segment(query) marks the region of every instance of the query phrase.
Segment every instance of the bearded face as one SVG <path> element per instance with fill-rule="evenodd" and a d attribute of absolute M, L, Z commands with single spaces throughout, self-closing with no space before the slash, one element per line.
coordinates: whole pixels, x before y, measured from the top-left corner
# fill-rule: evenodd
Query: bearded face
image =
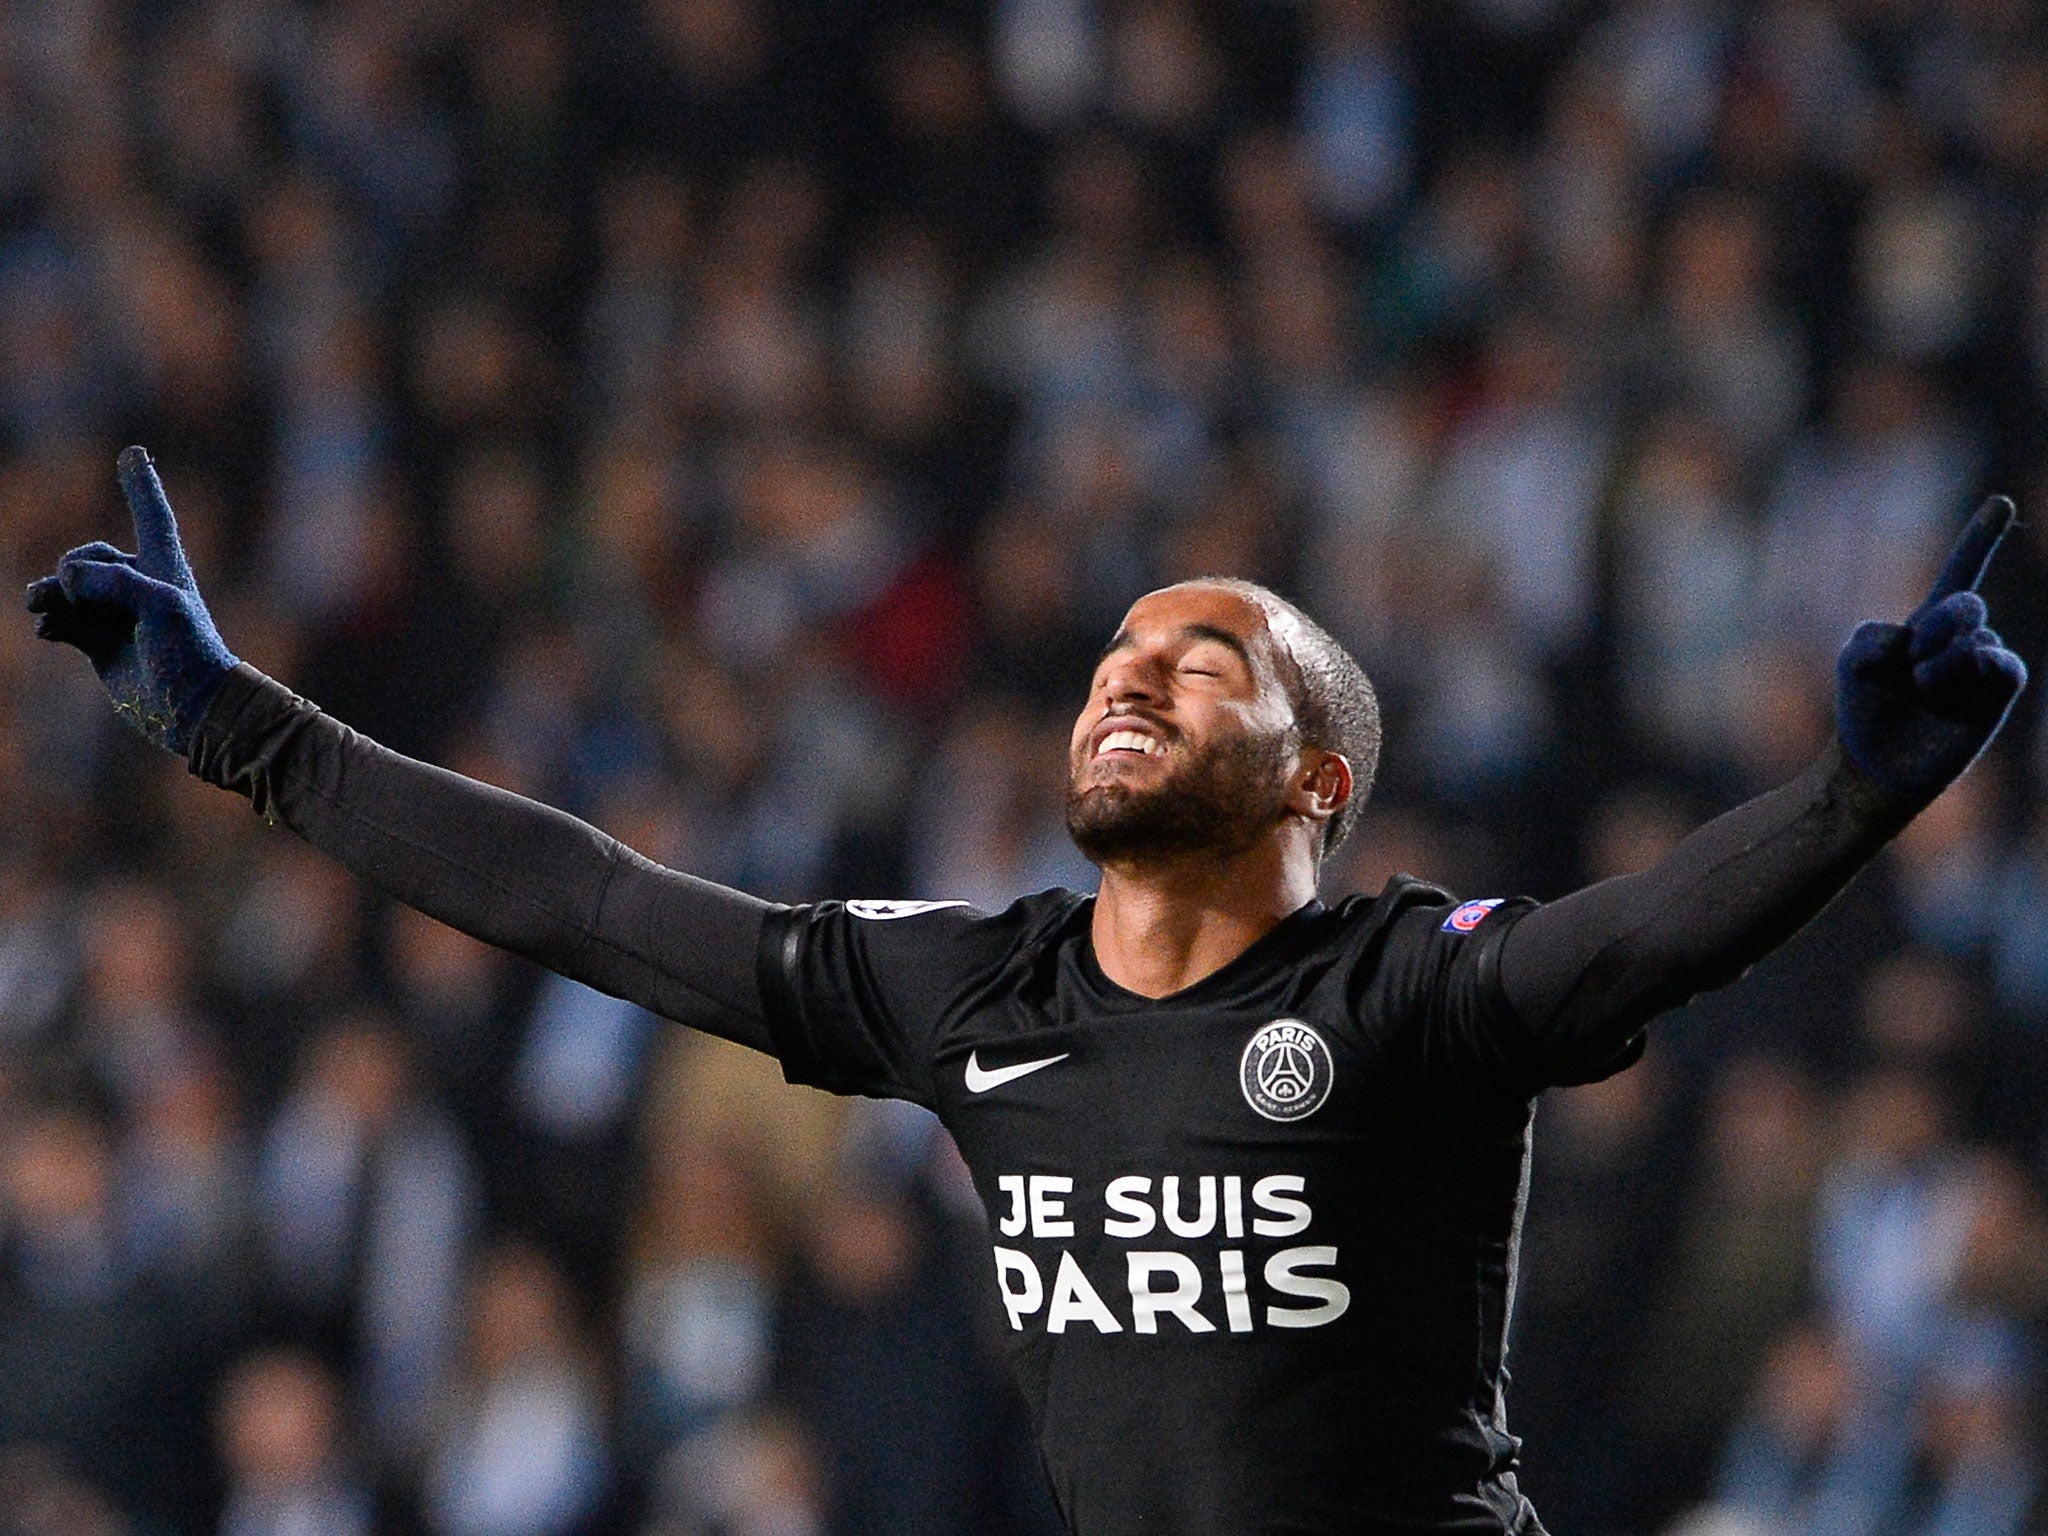
<path fill-rule="evenodd" d="M 1250 848 L 1286 815 L 1285 794 L 1299 746 L 1292 729 L 1258 734 L 1221 733 L 1199 740 L 1160 721 L 1146 719 L 1148 773 L 1107 775 L 1096 770 L 1090 742 L 1077 743 L 1071 761 L 1065 812 L 1067 829 L 1081 852 L 1097 865 L 1209 854 L 1227 858 Z"/>

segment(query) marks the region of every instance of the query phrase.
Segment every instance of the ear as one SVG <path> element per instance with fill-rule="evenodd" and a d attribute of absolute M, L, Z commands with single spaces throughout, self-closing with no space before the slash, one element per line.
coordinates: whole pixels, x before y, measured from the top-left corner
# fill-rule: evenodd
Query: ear
<path fill-rule="evenodd" d="M 1350 800 L 1355 787 L 1351 766 L 1342 754 L 1308 746 L 1303 750 L 1302 761 L 1290 785 L 1286 803 L 1290 812 L 1306 817 L 1320 826 L 1336 816 Z"/>

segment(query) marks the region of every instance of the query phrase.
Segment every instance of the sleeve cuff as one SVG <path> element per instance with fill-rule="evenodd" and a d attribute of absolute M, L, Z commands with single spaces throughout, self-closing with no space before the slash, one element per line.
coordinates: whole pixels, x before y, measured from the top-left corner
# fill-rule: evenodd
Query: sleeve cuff
<path fill-rule="evenodd" d="M 1833 740 L 1808 772 L 1818 794 L 1839 804 L 1855 826 L 1868 832 L 1878 844 L 1890 840 L 1941 793 L 1924 797 L 1905 794 L 1883 786 L 1862 769 L 1839 740 Z"/>
<path fill-rule="evenodd" d="M 301 724 L 318 714 L 317 708 L 245 662 L 239 664 L 220 681 L 196 730 L 186 759 L 189 772 L 207 782 L 259 800 L 258 783 L 273 770 L 279 752 Z"/>

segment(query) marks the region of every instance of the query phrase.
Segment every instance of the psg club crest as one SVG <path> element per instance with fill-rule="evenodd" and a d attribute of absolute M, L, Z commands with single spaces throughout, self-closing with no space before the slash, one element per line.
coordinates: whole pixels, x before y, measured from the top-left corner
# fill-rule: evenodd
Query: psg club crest
<path fill-rule="evenodd" d="M 1260 1116 L 1276 1122 L 1298 1121 L 1313 1113 L 1326 1101 L 1333 1082 L 1333 1060 L 1326 1042 L 1313 1027 L 1299 1020 L 1278 1019 L 1260 1029 L 1248 1043 L 1240 1062 L 1240 1083 L 1246 1101 Z"/>

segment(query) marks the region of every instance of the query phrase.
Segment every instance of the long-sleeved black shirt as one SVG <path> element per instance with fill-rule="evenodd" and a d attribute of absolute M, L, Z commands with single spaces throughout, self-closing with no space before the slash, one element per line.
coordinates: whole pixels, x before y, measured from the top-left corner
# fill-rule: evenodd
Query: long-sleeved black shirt
<path fill-rule="evenodd" d="M 1652 1016 L 1741 972 L 1803 925 L 1916 810 L 1831 752 L 1799 779 L 1708 823 L 1655 867 L 1542 905 L 1524 899 L 1466 902 L 1405 876 L 1377 895 L 1303 907 L 1218 973 L 1164 999 L 1132 995 L 1102 974 L 1089 944 L 1090 897 L 1047 891 L 991 916 L 953 902 L 849 902 L 782 908 L 657 866 L 571 816 L 387 752 L 245 666 L 224 684 L 197 736 L 192 771 L 235 790 L 387 892 L 468 932 L 657 1012 L 777 1055 L 791 1080 L 929 1105 L 955 1135 L 990 1214 L 995 1272 L 1016 1364 L 1060 1508 L 1077 1535 L 1540 1530 L 1512 1475 L 1517 1443 L 1506 1433 L 1502 1359 L 1534 1095 L 1546 1086 L 1597 1079 L 1633 1061 Z"/>

